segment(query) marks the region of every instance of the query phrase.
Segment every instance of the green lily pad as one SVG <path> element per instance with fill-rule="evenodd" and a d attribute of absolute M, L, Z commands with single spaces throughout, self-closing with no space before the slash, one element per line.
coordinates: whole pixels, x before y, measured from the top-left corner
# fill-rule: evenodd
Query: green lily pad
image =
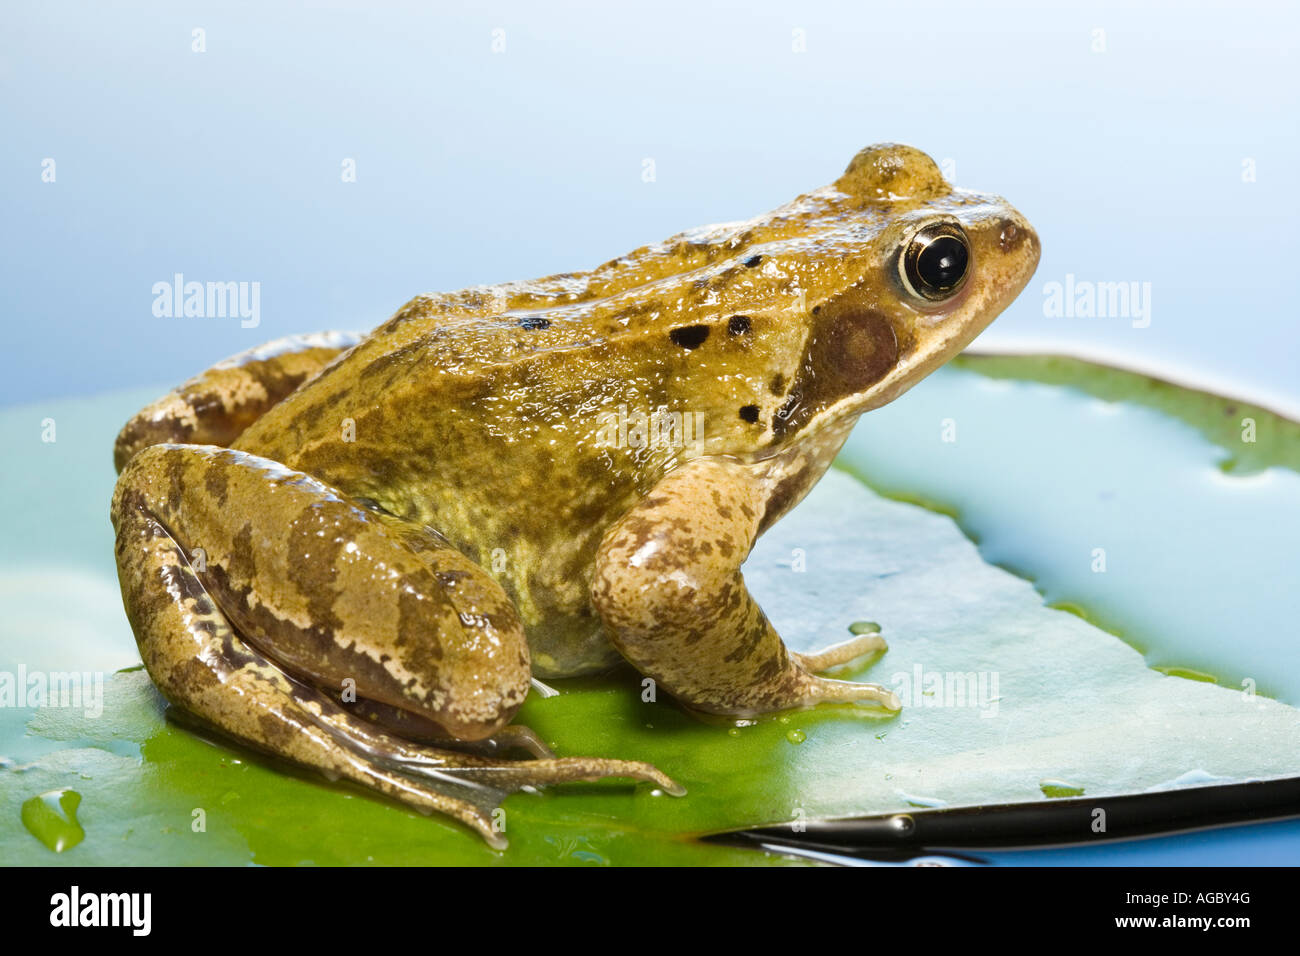
<path fill-rule="evenodd" d="M 689 788 L 683 799 L 612 781 L 516 794 L 504 802 L 508 851 L 498 853 L 453 824 L 204 738 L 165 720 L 163 703 L 143 672 L 110 673 L 139 661 L 117 596 L 108 514 L 111 438 L 120 422 L 154 394 L 124 394 L 0 412 L 0 436 L 28 467 L 5 476 L 7 499 L 25 503 L 0 515 L 4 539 L 24 546 L 0 559 L 2 672 L 104 672 L 101 711 L 93 694 L 75 707 L 0 708 L 0 851 L 7 862 L 47 864 L 602 864 L 751 864 L 791 862 L 786 858 L 697 842 L 694 835 L 724 829 L 898 809 L 1053 799 L 1060 783 L 1098 797 L 1211 779 L 1225 783 L 1300 773 L 1300 679 L 1286 669 L 1284 642 L 1259 639 L 1296 610 L 1265 581 L 1248 596 L 1266 607 L 1241 610 L 1240 580 L 1225 572 L 1183 581 L 1179 562 L 1164 576 L 1142 572 L 1142 535 L 1120 533 L 1136 512 L 1161 515 L 1165 503 L 1193 508 L 1204 553 L 1230 553 L 1241 521 L 1261 523 L 1283 540 L 1296 540 L 1300 479 L 1286 462 L 1291 442 L 1251 461 L 1254 477 L 1220 471 L 1224 439 L 1179 413 L 1111 393 L 1105 409 L 1079 385 L 992 380 L 971 364 L 942 370 L 894 404 L 864 417 L 834 471 L 758 544 L 745 569 L 748 581 L 793 649 L 812 650 L 876 623 L 890 651 L 850 677 L 891 685 L 905 700 L 902 714 L 889 720 L 844 707 L 778 715 L 741 726 L 692 718 L 669 700 L 643 701 L 638 675 L 626 669 L 595 679 L 556 682 L 560 696 L 530 699 L 519 717 L 563 754 L 600 754 L 652 760 Z M 23 805 L 62 789 L 82 795 L 75 814 L 85 838 L 56 854 L 23 823 Z M 1196 635 L 1222 624 L 1224 607 L 1252 621 L 1218 653 Z M 1113 632 L 1043 602 L 1076 603 Z M 1296 557 L 1273 550 L 1281 573 L 1296 581 Z M 1084 510 L 1085 531 L 1075 528 L 1075 508 L 1118 498 L 1120 504 Z M 58 421 L 58 442 L 40 442 L 40 421 Z M 1094 547 L 1107 549 L 1107 571 L 1090 571 Z M 1220 684 L 1184 679 L 1177 669 L 1215 675 Z M 941 503 L 954 518 L 899 498 Z M 956 442 L 944 442 L 945 419 L 955 419 Z M 1145 602 L 1158 611 L 1152 620 L 1133 610 Z M 1187 392 L 1186 406 L 1207 404 L 1201 393 Z M 1238 682 L 1246 672 L 1260 675 L 1257 688 Z M 1033 573 L 1034 584 L 999 564 Z M 1077 451 L 1092 466 L 1073 467 Z"/>

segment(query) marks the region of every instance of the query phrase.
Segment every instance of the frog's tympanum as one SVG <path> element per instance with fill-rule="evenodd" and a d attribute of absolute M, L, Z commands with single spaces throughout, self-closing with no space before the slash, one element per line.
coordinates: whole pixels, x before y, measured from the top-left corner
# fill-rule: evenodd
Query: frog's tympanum
<path fill-rule="evenodd" d="M 1001 198 L 951 187 L 929 156 L 902 145 L 865 148 L 837 180 L 751 221 L 694 229 L 586 271 L 415 298 L 367 336 L 329 333 L 283 339 L 218 364 L 139 413 L 116 439 L 118 478 L 111 511 L 123 600 L 147 670 L 164 695 L 181 710 L 251 746 L 463 821 L 499 847 L 491 810 L 520 786 L 613 776 L 649 781 L 668 793 L 682 790 L 651 764 L 605 758 L 555 757 L 527 728 L 510 724 L 533 679 L 595 673 L 623 660 L 691 710 L 740 717 L 834 701 L 896 711 L 895 695 L 875 684 L 829 679 L 818 673 L 885 648 L 879 635 L 866 635 L 811 655 L 790 652 L 746 588 L 739 569 L 760 534 L 811 490 L 862 413 L 887 403 L 965 347 L 1022 290 L 1038 263 L 1039 240 L 1028 222 Z"/>

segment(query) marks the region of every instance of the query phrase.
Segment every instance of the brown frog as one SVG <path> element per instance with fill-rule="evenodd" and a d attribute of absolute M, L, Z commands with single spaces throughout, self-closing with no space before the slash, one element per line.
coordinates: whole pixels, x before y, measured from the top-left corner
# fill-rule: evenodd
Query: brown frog
<path fill-rule="evenodd" d="M 865 635 L 815 654 L 790 653 L 746 588 L 739 570 L 759 534 L 796 504 L 823 474 L 860 414 L 890 401 L 966 346 L 1022 290 L 1038 263 L 1039 240 L 1027 221 L 1001 198 L 953 188 L 923 152 L 889 143 L 863 149 L 836 181 L 751 221 L 694 229 L 583 272 L 415 298 L 369 335 L 321 334 L 281 340 L 224 361 L 142 411 L 118 435 L 112 516 L 124 602 L 149 674 L 172 703 L 245 743 L 458 819 L 502 847 L 491 811 L 520 786 L 615 775 L 649 781 L 672 793 L 681 789 L 650 764 L 602 758 L 556 758 L 525 728 L 510 725 L 534 678 L 592 673 L 624 659 L 690 709 L 724 715 L 750 715 L 832 701 L 896 711 L 895 695 L 874 684 L 827 679 L 817 672 L 884 649 L 879 635 Z"/>

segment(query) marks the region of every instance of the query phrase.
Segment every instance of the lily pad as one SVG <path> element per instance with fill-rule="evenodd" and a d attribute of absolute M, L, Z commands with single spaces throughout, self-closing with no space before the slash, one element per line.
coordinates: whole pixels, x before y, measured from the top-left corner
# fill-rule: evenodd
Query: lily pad
<path fill-rule="evenodd" d="M 1136 373 L 1060 356 L 965 355 L 894 403 L 863 417 L 837 463 L 882 493 L 951 514 L 988 560 L 1032 580 L 1049 604 L 1080 615 L 1138 648 L 1152 667 L 1300 705 L 1300 656 L 1293 648 L 1300 611 L 1300 425 L 1267 409 Z"/>
<path fill-rule="evenodd" d="M 644 701 L 639 676 L 624 669 L 596 679 L 557 682 L 559 696 L 530 698 L 520 716 L 562 754 L 592 753 L 652 760 L 688 787 L 679 799 L 612 781 L 512 795 L 504 804 L 508 851 L 495 852 L 462 828 L 192 733 L 166 720 L 162 702 L 141 670 L 104 676 L 101 713 L 90 699 L 74 707 L 0 708 L 0 851 L 7 862 L 47 864 L 783 863 L 789 859 L 696 842 L 700 832 L 906 808 L 1049 800 L 1043 781 L 1064 781 L 1092 797 L 1183 785 L 1190 780 L 1241 781 L 1300 773 L 1298 689 L 1283 643 L 1257 625 L 1295 620 L 1290 592 L 1259 583 L 1243 612 L 1239 579 L 1137 573 L 1150 558 L 1120 526 L 1144 509 L 1159 516 L 1166 497 L 1195 512 L 1203 552 L 1222 555 L 1245 520 L 1294 542 L 1300 514 L 1300 478 L 1274 454 L 1250 459 L 1254 477 L 1231 477 L 1218 468 L 1226 439 L 1122 394 L 1102 404 L 1077 386 L 993 380 L 968 368 L 944 368 L 893 405 L 864 417 L 835 470 L 758 544 L 745 569 L 747 579 L 792 647 L 811 651 L 874 621 L 891 645 L 887 653 L 850 677 L 886 683 L 905 697 L 903 714 L 888 720 L 843 707 L 773 716 L 742 726 L 696 719 L 668 700 Z M 110 671 L 139 661 L 116 592 L 107 504 L 112 475 L 108 452 L 117 425 L 151 396 L 135 392 L 0 413 L 0 436 L 25 468 L 5 476 L 7 499 L 25 503 L 0 517 L 5 541 L 25 544 L 0 558 L 7 613 L 0 622 L 1 672 Z M 76 816 L 85 838 L 57 853 L 22 824 L 24 803 L 63 789 L 81 794 Z M 1200 631 L 1222 626 L 1224 608 L 1255 617 L 1218 652 L 1197 642 Z M 1084 513 L 1082 531 L 1072 517 L 1100 488 L 1125 506 Z M 1281 573 L 1297 580 L 1296 557 L 1273 549 Z M 1043 602 L 1075 603 L 1110 630 Z M 1221 684 L 1186 679 L 1156 666 L 1213 674 Z M 58 442 L 39 441 L 45 418 L 58 421 Z M 1107 571 L 1092 572 L 1094 547 L 1107 548 Z M 957 441 L 945 441 L 945 418 L 955 420 Z M 1247 673 L 1259 674 L 1258 688 L 1239 685 Z M 958 518 L 916 504 L 939 503 Z M 1035 584 L 999 565 L 1034 574 Z M 1150 532 L 1157 551 L 1166 527 Z"/>

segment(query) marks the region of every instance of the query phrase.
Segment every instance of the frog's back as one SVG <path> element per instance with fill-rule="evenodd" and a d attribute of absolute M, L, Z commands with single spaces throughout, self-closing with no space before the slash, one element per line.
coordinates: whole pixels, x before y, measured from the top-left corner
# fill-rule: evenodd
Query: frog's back
<path fill-rule="evenodd" d="M 794 261 L 801 237 L 813 229 L 827 197 L 813 193 L 757 220 L 695 229 L 606 263 L 594 270 L 414 299 L 349 352 L 251 426 L 237 446 L 281 461 L 448 533 L 444 506 L 421 496 L 489 499 L 493 508 L 515 501 L 533 511 L 569 510 L 559 517 L 599 521 L 616 515 L 682 457 L 682 449 L 611 449 L 597 439 L 609 413 L 650 413 L 662 408 L 698 416 L 721 451 L 757 442 L 767 423 L 747 420 L 756 391 L 769 403 L 780 398 L 784 357 L 797 363 L 807 329 L 783 320 L 799 278 L 796 269 L 776 280 L 760 275 L 773 255 Z M 761 330 L 762 349 L 752 347 Z"/>

